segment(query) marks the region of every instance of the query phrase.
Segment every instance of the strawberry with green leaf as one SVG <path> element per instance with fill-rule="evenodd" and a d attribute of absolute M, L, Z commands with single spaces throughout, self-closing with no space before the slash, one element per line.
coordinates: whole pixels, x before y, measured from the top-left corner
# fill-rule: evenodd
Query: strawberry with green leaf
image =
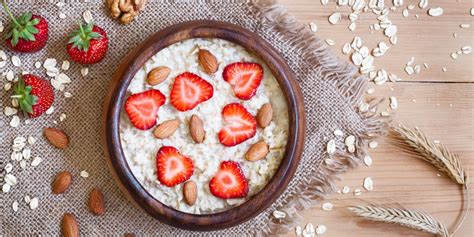
<path fill-rule="evenodd" d="M 14 95 L 10 97 L 18 100 L 18 103 L 21 110 L 27 113 L 29 117 L 34 118 L 39 116 L 45 112 L 50 108 L 54 101 L 54 92 L 49 82 L 37 76 L 29 74 L 25 74 L 20 76 L 18 81 L 14 88 Z"/>
<path fill-rule="evenodd" d="M 6 36 L 6 45 L 14 51 L 25 53 L 31 53 L 36 52 L 44 48 L 49 37 L 48 28 L 48 24 L 44 18 L 38 15 L 34 15 L 30 12 L 25 13 L 19 17 L 15 18 L 7 6 L 4 0 L 1 0 L 4 9 L 11 19 L 12 21 L 10 28 Z"/>
<path fill-rule="evenodd" d="M 75 30 L 71 35 L 67 45 L 67 51 L 72 60 L 79 63 L 84 64 L 93 64 L 101 61 L 105 57 L 108 47 L 108 39 L 105 31 L 101 27 L 95 26 L 92 22 L 86 25 L 79 23 L 79 29 Z"/>

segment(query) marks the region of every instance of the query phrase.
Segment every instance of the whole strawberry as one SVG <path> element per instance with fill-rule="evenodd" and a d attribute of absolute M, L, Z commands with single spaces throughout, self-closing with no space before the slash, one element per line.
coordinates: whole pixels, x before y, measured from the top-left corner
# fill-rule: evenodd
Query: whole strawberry
<path fill-rule="evenodd" d="M 44 18 L 38 15 L 32 15 L 31 11 L 24 14 L 17 18 L 14 17 L 8 8 L 4 0 L 1 0 L 3 7 L 11 19 L 12 21 L 9 32 L 6 36 L 6 45 L 14 51 L 25 53 L 31 53 L 36 52 L 44 48 L 49 37 L 48 28 L 48 24 Z"/>
<path fill-rule="evenodd" d="M 20 77 L 14 89 L 14 95 L 11 97 L 17 99 L 21 110 L 28 113 L 29 117 L 34 118 L 39 116 L 45 112 L 50 108 L 53 103 L 54 99 L 54 93 L 52 88 L 49 82 L 37 76 L 29 74 L 25 74 Z"/>
<path fill-rule="evenodd" d="M 86 25 L 79 24 L 79 28 L 72 33 L 71 37 L 68 42 L 67 47 L 67 51 L 72 60 L 82 64 L 93 64 L 101 61 L 105 57 L 108 47 L 108 39 L 105 31 L 101 28 L 90 23 Z"/>

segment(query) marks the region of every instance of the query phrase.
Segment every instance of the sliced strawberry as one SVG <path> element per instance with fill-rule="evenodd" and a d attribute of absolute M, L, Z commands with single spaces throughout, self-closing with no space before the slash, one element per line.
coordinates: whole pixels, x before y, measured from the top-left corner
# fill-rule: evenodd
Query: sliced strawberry
<path fill-rule="evenodd" d="M 261 82 L 263 75 L 263 69 L 260 65 L 256 63 L 242 62 L 238 62 L 227 65 L 223 71 L 223 76 L 224 80 L 228 82 L 233 88 L 234 93 L 237 98 L 244 100 L 248 100 L 254 96 Z"/>
<path fill-rule="evenodd" d="M 225 125 L 220 131 L 218 135 L 220 141 L 223 145 L 228 146 L 234 146 L 243 142 L 248 139 L 252 137 L 256 134 L 256 119 L 246 110 L 244 106 L 238 103 L 233 103 L 225 106 L 222 111 L 222 117 Z"/>
<path fill-rule="evenodd" d="M 158 90 L 154 89 L 131 95 L 125 102 L 125 110 L 128 115 L 130 120 L 135 127 L 141 130 L 146 130 L 151 128 L 155 125 L 158 116 L 157 114 L 159 107 L 165 103 L 165 96 Z"/>
<path fill-rule="evenodd" d="M 240 166 L 238 162 L 232 161 L 223 161 L 220 165 L 219 170 L 214 177 L 210 180 L 209 186 L 211 193 L 215 196 L 219 198 L 225 199 L 234 198 L 242 198 L 247 195 L 249 190 L 247 181 L 244 175 Z"/>
<path fill-rule="evenodd" d="M 194 170 L 193 161 L 189 158 L 181 154 L 176 148 L 169 146 L 164 146 L 159 149 L 156 157 L 157 171 L 157 177 L 161 184 L 170 187 L 174 186 L 183 182 L 189 179 L 193 174 Z"/>
<path fill-rule="evenodd" d="M 195 108 L 198 104 L 208 100 L 213 96 L 213 89 L 212 85 L 197 75 L 189 72 L 185 72 L 177 76 L 175 79 L 170 96 L 171 103 L 177 110 L 182 111 L 186 111 Z"/>

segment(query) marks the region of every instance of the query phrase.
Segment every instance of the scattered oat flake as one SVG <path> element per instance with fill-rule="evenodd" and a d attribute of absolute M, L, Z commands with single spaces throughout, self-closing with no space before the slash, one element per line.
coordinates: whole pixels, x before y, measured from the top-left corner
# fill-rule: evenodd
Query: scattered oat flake
<path fill-rule="evenodd" d="M 428 0 L 420 0 L 419 5 L 418 3 L 419 8 L 423 9 L 427 7 L 428 5 Z"/>
<path fill-rule="evenodd" d="M 361 190 L 359 189 L 354 189 L 354 192 L 353 192 L 355 196 L 358 196 L 362 194 Z"/>
<path fill-rule="evenodd" d="M 451 53 L 451 55 L 450 55 L 452 59 L 457 59 L 458 55 L 455 53 Z"/>
<path fill-rule="evenodd" d="M 325 202 L 327 203 L 323 203 L 321 207 L 322 207 L 323 210 L 328 211 L 332 210 L 333 208 L 333 204 L 329 202 Z"/>
<path fill-rule="evenodd" d="M 36 139 L 32 136 L 30 134 L 30 137 L 29 135 L 27 139 L 28 143 L 28 144 L 33 145 L 35 143 Z"/>
<path fill-rule="evenodd" d="M 13 55 L 11 59 L 14 66 L 16 67 L 20 67 L 21 65 L 21 61 L 19 57 L 15 55 Z"/>
<path fill-rule="evenodd" d="M 4 183 L 2 187 L 2 192 L 4 193 L 8 193 L 9 192 L 11 188 L 10 184 L 6 183 Z"/>
<path fill-rule="evenodd" d="M 405 68 L 405 72 L 409 75 L 415 74 L 413 73 L 415 72 L 413 67 L 409 66 L 406 66 Z"/>
<path fill-rule="evenodd" d="M 470 24 L 466 23 L 462 23 L 464 24 L 460 24 L 460 28 L 470 28 Z"/>
<path fill-rule="evenodd" d="M 337 136 L 343 136 L 343 132 L 339 129 L 337 129 L 334 131 L 334 135 Z"/>
<path fill-rule="evenodd" d="M 83 18 L 85 22 L 89 24 L 90 23 L 94 20 L 93 19 L 92 14 L 90 10 L 87 10 L 83 12 Z"/>
<path fill-rule="evenodd" d="M 370 166 L 372 165 L 372 158 L 368 155 L 367 154 L 364 158 L 364 160 L 363 160 L 365 165 L 369 167 Z"/>
<path fill-rule="evenodd" d="M 33 197 L 35 198 L 32 198 L 29 204 L 30 208 L 31 209 L 33 210 L 37 208 L 39 204 L 39 199 L 37 197 Z"/>
<path fill-rule="evenodd" d="M 470 11 L 470 15 L 473 16 L 474 16 L 474 8 L 471 8 Z"/>
<path fill-rule="evenodd" d="M 295 228 L 295 232 L 296 236 L 298 236 L 302 235 L 302 230 L 301 226 L 296 226 Z"/>
<path fill-rule="evenodd" d="M 61 67 L 61 69 L 65 71 L 69 69 L 70 67 L 70 62 L 68 61 L 63 61 Z"/>
<path fill-rule="evenodd" d="M 60 20 L 61 19 L 66 19 L 67 16 L 65 15 L 67 14 L 61 13 L 59 15 Z"/>
<path fill-rule="evenodd" d="M 464 46 L 461 48 L 461 52 L 464 54 L 470 54 L 472 51 L 472 47 L 470 46 Z"/>
<path fill-rule="evenodd" d="M 392 109 L 394 110 L 398 108 L 398 102 L 396 98 L 397 97 L 392 97 L 394 96 L 390 97 L 389 96 L 390 101 L 390 105 L 391 109 Z"/>
<path fill-rule="evenodd" d="M 409 12 L 408 9 L 404 9 L 402 12 L 403 17 L 408 17 L 409 16 Z"/>
<path fill-rule="evenodd" d="M 355 136 L 351 135 L 350 135 L 346 137 L 345 141 L 345 145 L 348 146 L 354 145 L 355 141 Z"/>
<path fill-rule="evenodd" d="M 276 210 L 273 212 L 273 216 L 278 219 L 282 219 L 286 217 L 286 214 L 285 213 L 281 211 Z"/>
<path fill-rule="evenodd" d="M 366 177 L 363 182 L 363 187 L 368 191 L 372 191 L 373 189 L 373 181 L 371 177 Z"/>
<path fill-rule="evenodd" d="M 89 69 L 86 67 L 85 67 L 81 69 L 81 75 L 84 77 L 88 75 Z"/>
<path fill-rule="evenodd" d="M 14 75 L 13 71 L 9 70 L 6 74 L 6 78 L 8 81 L 12 81 L 14 79 Z"/>
<path fill-rule="evenodd" d="M 20 124 L 20 120 L 18 116 L 14 115 L 11 120 L 10 122 L 10 126 L 15 128 Z"/>
<path fill-rule="evenodd" d="M 378 142 L 374 141 L 372 141 L 369 143 L 369 147 L 373 149 L 377 147 L 378 146 Z"/>
<path fill-rule="evenodd" d="M 335 45 L 335 41 L 331 39 L 326 39 L 325 41 L 328 45 L 332 46 Z"/>
<path fill-rule="evenodd" d="M 18 201 L 14 201 L 12 204 L 12 208 L 14 212 L 17 212 L 19 207 L 19 205 Z"/>
<path fill-rule="evenodd" d="M 59 118 L 61 122 L 65 120 L 66 118 L 66 114 L 62 113 Z"/>
<path fill-rule="evenodd" d="M 445 72 L 447 71 L 447 68 L 446 67 L 442 67 L 442 71 Z"/>
<path fill-rule="evenodd" d="M 376 91 L 375 90 L 372 86 L 371 88 L 367 89 L 366 93 L 367 91 L 367 94 L 372 94 Z"/>
<path fill-rule="evenodd" d="M 11 163 L 7 163 L 4 168 L 4 169 L 7 174 L 11 172 L 13 168 L 13 165 Z"/>
<path fill-rule="evenodd" d="M 303 235 L 313 235 L 315 234 L 315 230 L 313 224 L 311 223 L 307 223 L 307 224 L 304 230 L 303 231 Z"/>
<path fill-rule="evenodd" d="M 31 163 L 31 166 L 34 167 L 38 166 L 42 161 L 43 160 L 39 157 L 35 157 L 35 159 L 34 157 Z"/>
<path fill-rule="evenodd" d="M 80 176 L 84 178 L 88 178 L 89 177 L 89 173 L 85 170 L 84 170 L 80 172 Z"/>
<path fill-rule="evenodd" d="M 443 9 L 440 7 L 434 7 L 436 8 L 431 8 L 428 10 L 428 14 L 431 16 L 435 17 L 440 16 L 443 14 Z"/>
<path fill-rule="evenodd" d="M 342 190 L 342 193 L 345 194 L 349 193 L 350 192 L 350 188 L 348 186 L 344 186 Z"/>
<path fill-rule="evenodd" d="M 328 19 L 331 24 L 337 24 L 341 19 L 342 18 L 341 13 L 337 12 L 336 12 L 332 14 L 331 14 Z"/>
<path fill-rule="evenodd" d="M 53 113 L 54 112 L 54 108 L 52 105 L 51 107 L 47 109 L 45 113 L 49 115 Z"/>
<path fill-rule="evenodd" d="M 322 235 L 327 231 L 327 227 L 324 225 L 318 225 L 316 228 L 316 234 L 318 235 Z"/>
<path fill-rule="evenodd" d="M 313 32 L 317 32 L 318 28 L 316 24 L 317 23 L 311 22 L 310 21 L 309 26 L 311 31 Z"/>
<path fill-rule="evenodd" d="M 4 178 L 5 183 L 6 183 L 12 186 L 16 185 L 17 183 L 18 182 L 16 177 L 12 174 L 9 173 L 5 175 Z"/>
<path fill-rule="evenodd" d="M 326 150 L 328 154 L 334 154 L 336 150 L 336 145 L 335 140 L 331 139 L 333 140 L 330 140 L 327 144 Z"/>

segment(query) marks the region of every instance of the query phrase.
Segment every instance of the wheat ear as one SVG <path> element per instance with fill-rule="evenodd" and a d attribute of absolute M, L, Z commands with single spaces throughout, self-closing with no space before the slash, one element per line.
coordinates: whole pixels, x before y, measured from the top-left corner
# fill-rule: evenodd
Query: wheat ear
<path fill-rule="evenodd" d="M 359 216 L 375 221 L 377 221 L 396 224 L 419 230 L 431 233 L 440 236 L 444 237 L 448 237 L 449 235 L 448 231 L 445 225 L 429 215 L 425 213 L 418 211 L 405 209 L 384 207 L 372 205 L 373 206 L 354 206 L 347 208 L 352 212 Z"/>
<path fill-rule="evenodd" d="M 431 164 L 439 170 L 447 174 L 450 179 L 463 186 L 464 190 L 463 191 L 465 195 L 466 205 L 463 209 L 464 213 L 455 226 L 452 235 L 454 235 L 466 218 L 470 205 L 470 198 L 468 186 L 468 176 L 463 167 L 458 155 L 450 151 L 444 146 L 440 144 L 437 144 L 432 140 L 428 138 L 418 130 L 414 130 L 402 125 L 396 127 L 392 127 L 392 132 L 390 137 L 405 151 Z"/>

